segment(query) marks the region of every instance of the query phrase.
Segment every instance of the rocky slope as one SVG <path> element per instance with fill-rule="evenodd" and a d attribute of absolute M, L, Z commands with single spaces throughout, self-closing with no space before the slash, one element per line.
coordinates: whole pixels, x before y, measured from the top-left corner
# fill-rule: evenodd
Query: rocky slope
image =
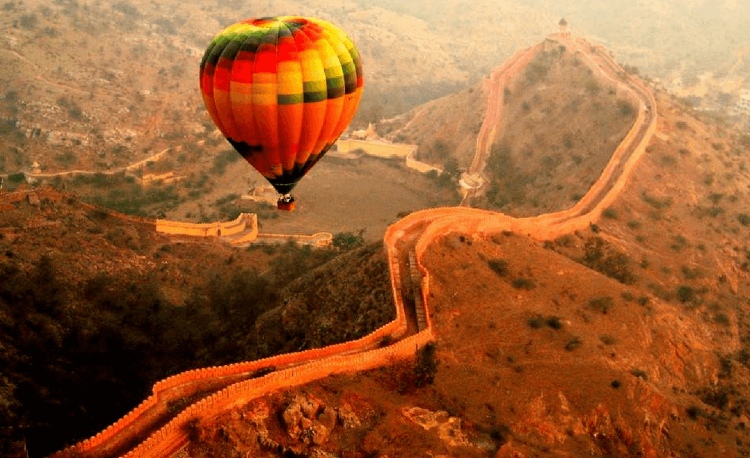
<path fill-rule="evenodd" d="M 436 370 L 432 384 L 421 383 L 425 361 L 344 377 L 337 377 L 250 402 L 219 419 L 200 423 L 187 453 L 197 456 L 254 454 L 260 456 L 336 456 L 343 451 L 354 456 L 394 456 L 430 453 L 448 456 L 543 456 L 554 454 L 577 456 L 744 456 L 749 452 L 745 429 L 750 418 L 748 353 L 750 283 L 748 238 L 750 221 L 741 204 L 747 197 L 750 176 L 742 164 L 750 149 L 747 137 L 704 123 L 667 96 L 658 94 L 659 125 L 657 133 L 619 198 L 589 230 L 576 232 L 545 243 L 512 233 L 484 236 L 461 232 L 440 238 L 431 245 L 423 262 L 430 273 L 430 308 L 437 338 L 432 368 Z"/>

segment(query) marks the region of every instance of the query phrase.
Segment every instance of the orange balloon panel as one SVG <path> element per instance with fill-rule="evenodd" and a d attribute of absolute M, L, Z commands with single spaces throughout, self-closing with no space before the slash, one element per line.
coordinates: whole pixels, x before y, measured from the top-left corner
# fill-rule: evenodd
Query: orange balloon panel
<path fill-rule="evenodd" d="M 249 19 L 229 26 L 215 37 L 206 51 L 200 66 L 200 89 L 209 115 L 235 149 L 275 187 L 279 193 L 288 194 L 295 185 L 335 142 L 355 115 L 363 89 L 362 67 L 359 52 L 344 32 L 327 22 L 312 18 L 284 16 L 280 17 Z"/>

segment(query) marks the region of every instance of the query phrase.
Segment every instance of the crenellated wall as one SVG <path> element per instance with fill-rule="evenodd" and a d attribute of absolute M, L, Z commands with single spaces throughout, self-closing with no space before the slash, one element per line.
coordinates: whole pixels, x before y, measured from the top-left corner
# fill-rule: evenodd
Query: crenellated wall
<path fill-rule="evenodd" d="M 252 225 L 254 220 L 252 214 L 241 213 L 235 220 L 227 222 L 197 223 L 192 223 L 159 219 L 156 220 L 156 231 L 162 233 L 173 235 L 182 235 L 204 237 L 225 237 L 239 234 L 246 231 L 249 223 L 251 226 L 250 230 L 253 231 Z M 254 230 L 257 236 L 257 224 Z"/>
<path fill-rule="evenodd" d="M 336 144 L 338 151 L 342 153 L 350 153 L 358 149 L 363 150 L 366 154 L 377 157 L 386 158 L 405 158 L 410 155 L 413 151 L 417 149 L 417 145 L 401 144 L 397 144 L 380 141 L 373 141 L 353 139 L 339 139 Z"/>
<path fill-rule="evenodd" d="M 427 173 L 433 171 L 442 174 L 442 170 L 429 164 L 419 161 L 415 157 L 419 145 L 389 143 L 376 140 L 343 139 L 337 141 L 337 145 L 338 151 L 346 154 L 360 149 L 370 156 L 385 158 L 404 158 L 406 166 L 421 173 Z"/>
<path fill-rule="evenodd" d="M 239 406 L 253 399 L 273 393 L 279 390 L 298 386 L 333 375 L 362 371 L 392 364 L 394 361 L 413 358 L 417 349 L 430 342 L 433 338 L 431 328 L 386 347 L 355 354 L 336 355 L 314 363 L 277 371 L 261 378 L 236 383 L 190 406 L 125 456 L 131 458 L 169 456 L 182 448 L 189 441 L 187 425 L 194 419 L 205 421 L 221 414 L 232 407 Z"/>
<path fill-rule="evenodd" d="M 258 241 L 277 241 L 281 240 L 286 241 L 292 241 L 299 244 L 310 245 L 318 247 L 332 246 L 333 235 L 328 232 L 319 232 L 311 235 L 295 235 L 285 234 L 259 233 L 257 236 Z"/>

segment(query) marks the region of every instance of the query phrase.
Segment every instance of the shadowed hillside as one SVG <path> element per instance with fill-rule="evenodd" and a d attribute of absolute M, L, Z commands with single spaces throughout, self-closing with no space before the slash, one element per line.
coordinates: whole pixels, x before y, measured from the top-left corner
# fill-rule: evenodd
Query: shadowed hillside
<path fill-rule="evenodd" d="M 0 336 L 3 372 L 1 382 L 2 428 L 20 428 L 10 437 L 26 436 L 31 456 L 42 456 L 96 433 L 138 404 L 157 380 L 190 369 L 257 359 L 280 353 L 355 339 L 393 319 L 393 304 L 381 246 L 355 248 L 362 241 L 353 236 L 350 252 L 340 255 L 333 249 L 298 248 L 292 245 L 260 246 L 245 250 L 233 248 L 218 241 L 170 238 L 156 233 L 153 222 L 121 219 L 100 208 L 90 208 L 69 195 L 49 190 L 38 193 L 21 193 L 20 200 L 11 199 L 11 194 L 0 193 L 3 216 L 0 225 Z M 342 287 L 347 284 L 370 288 L 370 295 L 358 295 Z M 279 323 L 266 318 L 256 321 L 263 313 L 285 317 Z M 27 196 L 40 196 L 36 205 Z M 259 332 L 247 332 L 258 325 Z"/>

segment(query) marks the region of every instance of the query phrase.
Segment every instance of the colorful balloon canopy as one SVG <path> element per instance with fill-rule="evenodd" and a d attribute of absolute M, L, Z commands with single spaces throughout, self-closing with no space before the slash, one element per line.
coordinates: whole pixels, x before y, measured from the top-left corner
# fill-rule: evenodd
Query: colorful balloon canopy
<path fill-rule="evenodd" d="M 285 16 L 244 20 L 228 27 L 216 36 L 208 47 L 200 65 L 200 86 L 205 105 L 214 122 L 234 148 L 282 194 L 288 194 L 297 183 L 336 141 L 355 115 L 363 91 L 363 75 L 359 51 L 344 32 L 328 22 L 312 18 Z"/>

